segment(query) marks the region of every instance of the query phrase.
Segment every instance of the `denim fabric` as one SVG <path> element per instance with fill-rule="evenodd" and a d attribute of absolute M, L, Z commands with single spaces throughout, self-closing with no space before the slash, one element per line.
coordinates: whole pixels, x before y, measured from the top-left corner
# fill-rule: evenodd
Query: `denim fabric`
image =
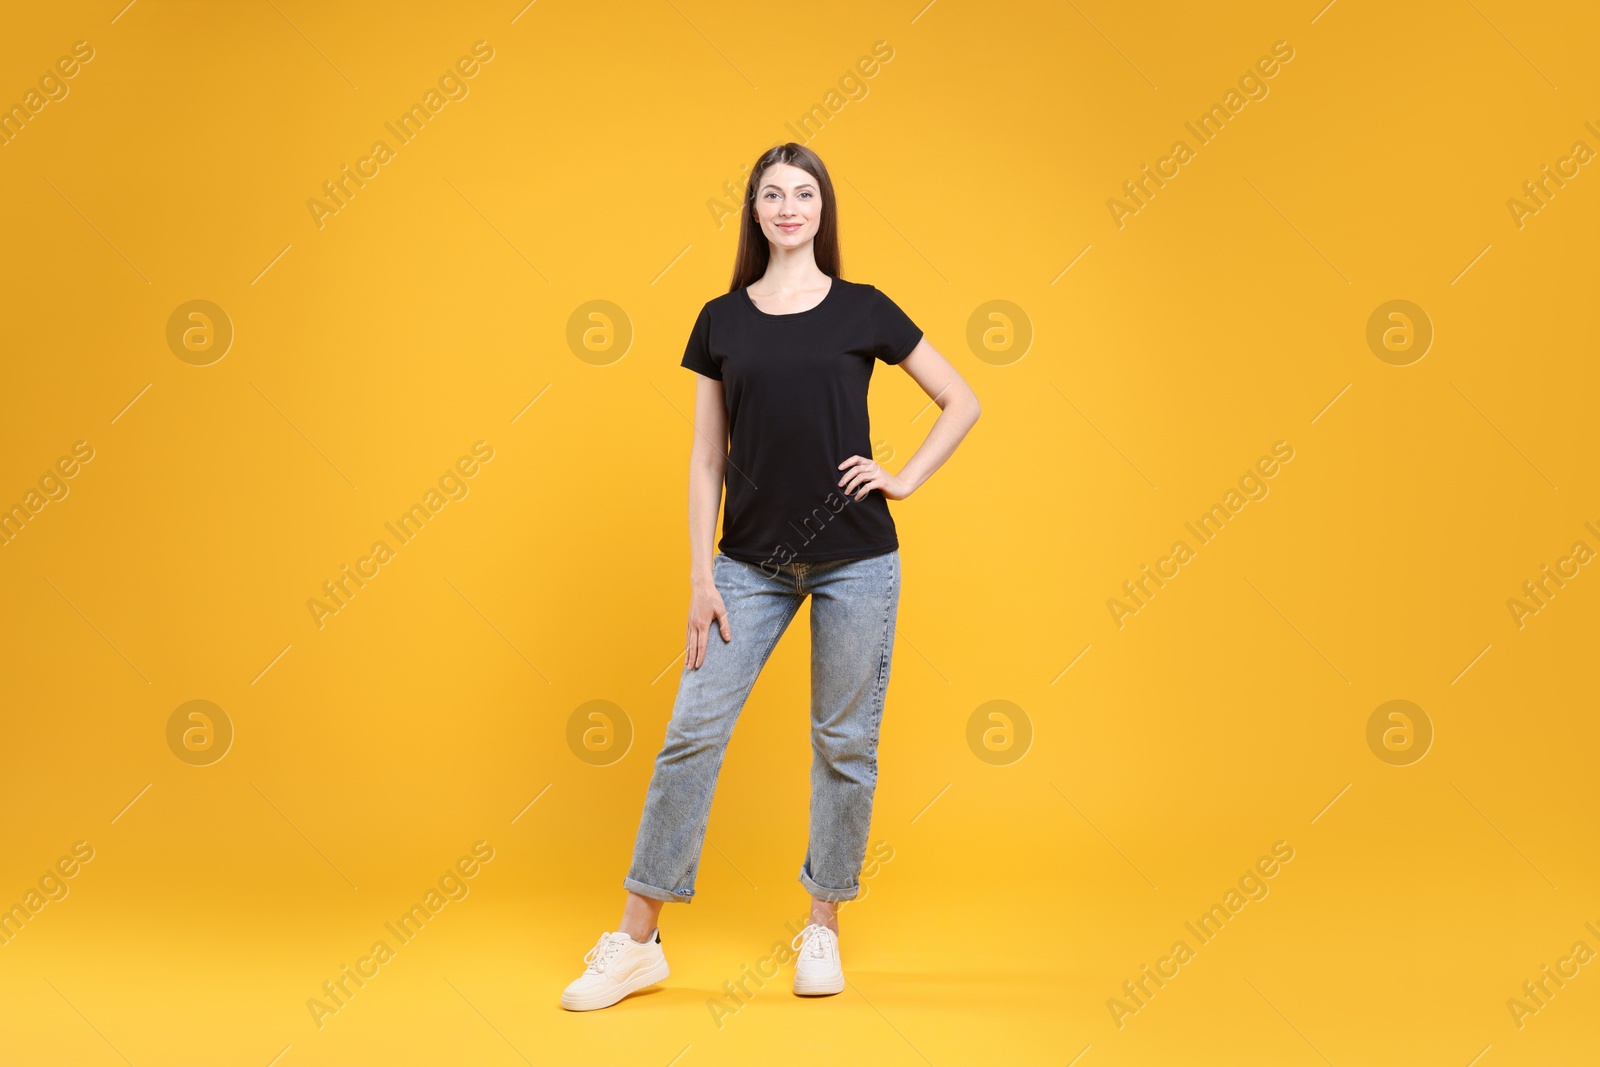
<path fill-rule="evenodd" d="M 808 594 L 812 599 L 811 728 L 813 753 L 808 851 L 797 877 L 808 892 L 819 899 L 841 901 L 857 897 L 877 779 L 877 744 L 890 669 L 900 585 L 900 556 L 898 550 L 876 556 L 778 565 L 747 563 L 717 552 L 713 560 L 713 579 L 728 611 L 732 640 L 725 642 L 713 619 L 701 667 L 684 666 L 665 740 L 656 759 L 625 888 L 656 900 L 691 901 L 715 786 L 732 730 L 762 667 Z"/>

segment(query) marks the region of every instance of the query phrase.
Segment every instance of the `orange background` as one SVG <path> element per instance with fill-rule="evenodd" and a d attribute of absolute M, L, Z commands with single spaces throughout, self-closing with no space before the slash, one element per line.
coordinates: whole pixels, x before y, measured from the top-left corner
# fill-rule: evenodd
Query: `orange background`
<path fill-rule="evenodd" d="M 7 234 L 0 506 L 22 505 L 80 440 L 93 452 L 0 550 L 4 667 L 0 905 L 59 888 L 0 950 L 0 1059 L 19 1064 L 657 1063 L 1544 1064 L 1573 1062 L 1600 1042 L 1600 977 L 1590 963 L 1519 1026 L 1506 1002 L 1581 943 L 1600 951 L 1594 642 L 1600 581 L 1585 564 L 1521 626 L 1507 603 L 1581 541 L 1600 550 L 1591 314 L 1600 180 L 1581 164 L 1534 215 L 1507 206 L 1600 126 L 1590 5 L 1426 4 L 831 4 L 773 11 L 726 3 L 355 5 L 107 0 L 19 7 L 0 39 L 0 103 L 19 102 L 81 40 L 94 54 L 0 151 Z M 695 904 L 663 915 L 669 982 L 599 1014 L 565 1014 L 555 1002 L 601 930 L 613 928 L 651 763 L 673 701 L 688 595 L 685 506 L 694 378 L 677 363 L 699 305 L 726 289 L 736 239 L 726 186 L 816 105 L 830 109 L 804 136 L 833 170 L 848 276 L 890 293 L 974 386 L 985 415 L 946 467 L 895 511 L 905 574 L 871 842 L 885 851 L 842 916 L 847 992 L 820 1002 L 793 998 L 787 970 L 721 1019 L 711 1008 L 800 918 L 807 804 L 808 630 L 798 617 L 756 686 L 720 779 Z M 425 927 L 319 1028 L 308 1005 L 479 842 L 492 853 Z M 898 470 L 937 414 L 908 376 L 881 367 L 871 401 L 875 447 Z M 320 627 L 306 605 L 436 487 L 438 513 Z M 1294 451 L 1209 544 L 1185 531 L 1281 440 Z M 481 40 L 493 51 L 408 144 L 386 130 Z M 1293 851 L 1208 944 L 1186 930 L 1280 842 Z M 1187 131 L 1278 43 L 1293 51 L 1209 144 Z M 1106 603 L 1184 539 L 1194 555 L 1120 628 Z M 382 138 L 394 153 L 321 227 L 306 204 Z M 1119 226 L 1107 203 L 1182 138 L 1194 155 Z M 1183 938 L 1194 955 L 1122 1025 L 1110 1003 Z M 1394 299 L 1417 309 L 1376 329 L 1432 330 L 1428 350 L 1368 344 L 1369 319 Z M 568 726 L 604 700 L 616 747 L 581 759 Z M 219 709 L 185 749 L 179 708 L 196 699 Z M 57 882 L 46 875 L 80 840 L 93 854 Z M 468 478 L 446 475 L 479 441 L 493 452 Z M 183 324 L 233 333 L 219 352 Z"/>

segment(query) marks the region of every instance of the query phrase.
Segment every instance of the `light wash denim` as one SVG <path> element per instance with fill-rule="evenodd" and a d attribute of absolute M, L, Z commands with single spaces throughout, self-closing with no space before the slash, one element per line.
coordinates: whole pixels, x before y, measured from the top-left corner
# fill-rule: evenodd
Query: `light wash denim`
<path fill-rule="evenodd" d="M 797 878 L 812 896 L 839 902 L 857 898 L 877 778 L 877 743 L 890 670 L 900 586 L 900 557 L 897 549 L 880 555 L 831 561 L 754 564 L 715 554 L 712 577 L 727 609 L 732 638 L 726 642 L 713 618 L 701 667 L 684 666 L 664 743 L 656 759 L 625 889 L 662 901 L 691 901 L 714 790 L 731 733 L 759 673 L 808 594 L 812 599 L 811 721 L 813 754 L 808 849 Z"/>

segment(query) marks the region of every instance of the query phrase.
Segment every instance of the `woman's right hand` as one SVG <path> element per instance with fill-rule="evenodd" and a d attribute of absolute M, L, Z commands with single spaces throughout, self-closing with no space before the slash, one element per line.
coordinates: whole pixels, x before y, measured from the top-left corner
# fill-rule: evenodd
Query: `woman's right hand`
<path fill-rule="evenodd" d="M 721 595 L 712 579 L 693 582 L 687 632 L 686 665 L 698 669 L 704 661 L 711 623 L 715 620 L 720 623 L 720 635 L 724 642 L 731 640 L 731 630 L 728 619 L 728 614 Z"/>

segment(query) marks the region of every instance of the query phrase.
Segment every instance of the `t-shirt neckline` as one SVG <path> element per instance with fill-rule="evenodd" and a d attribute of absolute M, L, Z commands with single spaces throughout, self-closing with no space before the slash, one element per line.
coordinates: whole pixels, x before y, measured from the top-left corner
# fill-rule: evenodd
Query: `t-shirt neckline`
<path fill-rule="evenodd" d="M 788 313 L 768 313 L 759 308 L 750 297 L 747 286 L 740 289 L 744 302 L 749 309 L 757 315 L 765 319 L 791 319 L 805 316 L 817 311 L 827 304 L 834 294 L 840 287 L 840 278 L 831 275 L 831 280 L 829 288 L 822 300 L 812 307 L 801 311 Z"/>

